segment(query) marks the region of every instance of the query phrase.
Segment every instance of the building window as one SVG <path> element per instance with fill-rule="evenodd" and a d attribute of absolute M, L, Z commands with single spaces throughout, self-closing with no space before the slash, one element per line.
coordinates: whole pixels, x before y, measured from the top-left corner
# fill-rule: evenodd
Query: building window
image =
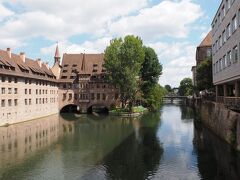
<path fill-rule="evenodd" d="M 230 9 L 231 5 L 231 0 L 226 0 L 227 10 Z"/>
<path fill-rule="evenodd" d="M 36 98 L 36 104 L 38 104 L 38 98 Z"/>
<path fill-rule="evenodd" d="M 223 41 L 222 39 L 224 45 L 224 43 L 225 43 L 227 38 L 226 37 L 226 31 L 224 30 L 222 34 Z"/>
<path fill-rule="evenodd" d="M 95 97 L 94 93 L 91 93 L 91 100 L 94 100 L 95 98 Z"/>
<path fill-rule="evenodd" d="M 231 51 L 230 50 L 227 54 L 227 63 L 229 67 L 231 65 L 232 57 Z"/>
<path fill-rule="evenodd" d="M 222 19 L 225 17 L 226 13 L 225 6 L 223 6 L 222 9 Z"/>
<path fill-rule="evenodd" d="M 100 93 L 97 93 L 97 100 L 100 100 Z"/>
<path fill-rule="evenodd" d="M 1 88 L 2 95 L 3 94 L 5 94 L 5 88 Z"/>
<path fill-rule="evenodd" d="M 222 41 L 222 36 L 220 34 L 219 39 L 219 47 L 221 48 L 223 44 Z"/>
<path fill-rule="evenodd" d="M 29 94 L 31 94 L 31 89 L 29 89 Z"/>
<path fill-rule="evenodd" d="M 11 83 L 12 82 L 12 78 L 10 77 L 8 77 L 8 82 Z"/>
<path fill-rule="evenodd" d="M 16 88 L 14 88 L 14 94 L 17 94 L 18 93 L 18 89 Z"/>
<path fill-rule="evenodd" d="M 238 61 L 238 46 L 235 46 L 233 49 L 233 54 L 234 56 L 233 59 L 234 57 L 233 61 L 234 63 Z"/>
<path fill-rule="evenodd" d="M 223 70 L 222 69 L 222 59 L 220 59 L 219 62 L 219 71 Z"/>
<path fill-rule="evenodd" d="M 240 8 L 238 11 L 238 23 L 240 27 Z"/>
<path fill-rule="evenodd" d="M 115 100 L 117 100 L 119 96 L 116 92 L 115 96 Z"/>
<path fill-rule="evenodd" d="M 10 98 L 8 101 L 8 106 L 12 106 L 12 100 Z"/>
<path fill-rule="evenodd" d="M 36 94 L 38 94 L 38 89 L 36 89 Z"/>
<path fill-rule="evenodd" d="M 225 54 L 223 57 L 223 70 L 226 66 L 227 68 L 227 63 L 226 56 Z"/>
<path fill-rule="evenodd" d="M 29 105 L 33 104 L 32 103 L 31 99 L 29 99 Z"/>
<path fill-rule="evenodd" d="M 25 99 L 25 105 L 29 104 L 27 103 L 27 99 Z"/>
<path fill-rule="evenodd" d="M 230 38 L 231 34 L 231 25 L 229 23 L 227 26 L 227 39 Z"/>
<path fill-rule="evenodd" d="M 63 100 L 67 99 L 66 98 L 66 93 L 64 93 L 63 96 Z"/>
<path fill-rule="evenodd" d="M 25 89 L 25 94 L 27 94 L 27 89 Z"/>
<path fill-rule="evenodd" d="M 5 79 L 7 78 L 3 77 L 2 78 L 2 82 L 5 82 Z"/>
<path fill-rule="evenodd" d="M 72 93 L 70 93 L 69 96 L 69 100 L 72 100 Z"/>
<path fill-rule="evenodd" d="M 1 107 L 5 107 L 5 100 L 3 100 L 5 99 L 1 100 Z"/>
<path fill-rule="evenodd" d="M 16 84 L 18 81 L 18 80 L 15 76 L 14 81 Z"/>
<path fill-rule="evenodd" d="M 8 94 L 12 94 L 12 88 L 8 88 Z"/>
<path fill-rule="evenodd" d="M 18 100 L 16 99 L 14 99 L 14 105 L 17 106 L 18 104 Z"/>
<path fill-rule="evenodd" d="M 77 100 L 78 98 L 78 94 L 75 93 L 74 95 L 74 99 Z"/>
<path fill-rule="evenodd" d="M 219 69 L 217 68 L 219 68 L 219 64 L 217 60 L 216 65 L 216 72 L 217 74 Z"/>
<path fill-rule="evenodd" d="M 235 15 L 232 20 L 232 32 L 235 32 L 237 28 L 237 20 L 236 15 Z"/>
<path fill-rule="evenodd" d="M 106 98 L 106 94 L 104 92 L 102 95 L 102 98 L 105 102 Z"/>

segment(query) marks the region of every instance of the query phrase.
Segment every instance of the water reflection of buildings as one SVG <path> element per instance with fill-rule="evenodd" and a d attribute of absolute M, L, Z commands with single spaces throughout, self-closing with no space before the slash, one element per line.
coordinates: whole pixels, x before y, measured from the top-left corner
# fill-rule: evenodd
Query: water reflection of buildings
<path fill-rule="evenodd" d="M 240 154 L 235 153 L 231 150 L 230 146 L 217 137 L 211 132 L 200 124 L 195 122 L 194 135 L 194 139 L 193 141 L 198 153 L 198 167 L 203 179 L 210 180 L 214 179 L 221 180 L 239 180 L 240 178 Z"/>
<path fill-rule="evenodd" d="M 35 120 L 17 124 L 7 127 L 0 127 L 0 169 L 6 165 L 6 161 L 8 165 L 9 164 L 23 160 L 26 157 L 37 151 L 45 148 L 57 141 L 64 131 L 66 133 L 72 132 L 71 124 L 66 121 L 60 121 L 58 115 L 53 115 L 55 116 L 51 116 Z M 63 132 L 64 127 L 66 127 Z"/>

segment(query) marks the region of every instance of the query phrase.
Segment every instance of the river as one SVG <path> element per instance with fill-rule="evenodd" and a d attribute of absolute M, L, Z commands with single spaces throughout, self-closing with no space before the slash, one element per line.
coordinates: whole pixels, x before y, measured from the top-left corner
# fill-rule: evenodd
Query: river
<path fill-rule="evenodd" d="M 139 118 L 124 118 L 108 116 L 102 116 L 98 117 L 87 115 L 82 115 L 64 114 L 63 117 L 57 115 L 5 127 L 0 127 L 0 179 L 7 180 L 38 180 L 42 179 L 51 180 L 73 179 L 94 180 L 108 179 L 127 180 L 159 179 L 164 180 L 192 180 L 196 179 L 217 180 L 234 180 L 240 179 L 240 155 L 232 151 L 229 146 L 217 137 L 200 123 L 198 118 L 192 109 L 185 106 L 178 102 L 174 102 L 173 104 L 165 103 L 158 113 L 148 113 Z"/>

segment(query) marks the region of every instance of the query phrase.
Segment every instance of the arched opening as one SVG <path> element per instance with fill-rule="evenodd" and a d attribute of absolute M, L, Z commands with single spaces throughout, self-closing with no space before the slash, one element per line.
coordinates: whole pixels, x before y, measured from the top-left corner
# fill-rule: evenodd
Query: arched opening
<path fill-rule="evenodd" d="M 104 105 L 94 105 L 90 106 L 87 110 L 87 113 L 93 113 L 94 112 L 100 114 L 108 114 L 109 110 L 108 107 L 107 107 Z"/>
<path fill-rule="evenodd" d="M 60 113 L 79 113 L 79 111 L 77 105 L 71 104 L 69 105 L 67 105 L 63 107 L 60 111 Z"/>

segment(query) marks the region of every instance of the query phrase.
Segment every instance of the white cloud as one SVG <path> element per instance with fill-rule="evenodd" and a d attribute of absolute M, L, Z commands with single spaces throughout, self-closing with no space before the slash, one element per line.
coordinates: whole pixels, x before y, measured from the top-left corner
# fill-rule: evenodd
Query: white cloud
<path fill-rule="evenodd" d="M 14 14 L 11 10 L 7 9 L 6 7 L 1 4 L 1 1 L 0 3 L 0 22 L 5 19 L 5 18 Z"/>
<path fill-rule="evenodd" d="M 194 23 L 203 15 L 201 7 L 192 0 L 164 0 L 157 4 L 150 7 L 149 0 L 104 0 L 100 1 L 96 0 L 67 0 L 16 0 L 12 1 L 6 0 L 0 0 L 0 36 L 1 42 L 0 46 L 4 48 L 11 46 L 13 48 L 24 46 L 35 37 L 41 37 L 52 42 L 59 41 L 60 51 L 68 53 L 80 53 L 85 50 L 88 53 L 102 53 L 112 37 L 120 36 L 128 34 L 140 35 L 147 44 L 155 49 L 164 67 L 162 76 L 160 80 L 161 84 L 170 84 L 174 86 L 178 86 L 180 80 L 187 76 L 191 76 L 191 67 L 195 61 L 195 47 L 189 43 L 170 42 L 179 38 L 184 38 L 180 40 L 186 41 L 190 31 L 196 30 Z M 55 44 L 48 47 L 42 47 L 40 51 L 44 56 L 52 56 L 55 50 Z M 84 36 L 86 41 L 80 44 L 72 43 L 69 38 L 75 36 Z M 7 2 L 12 7 L 17 7 L 17 11 L 13 12 L 2 5 L 1 2 Z M 160 39 L 169 38 L 168 43 L 159 42 Z"/>
<path fill-rule="evenodd" d="M 163 74 L 160 78 L 160 84 L 163 85 L 170 84 L 171 86 L 178 87 L 181 80 L 186 77 L 190 77 L 192 76 L 191 72 L 191 68 L 195 63 L 195 56 L 196 46 L 187 42 L 177 43 L 165 43 L 159 42 L 157 43 L 152 43 L 148 44 L 149 46 L 154 48 L 158 55 L 160 61 L 163 65 Z"/>
<path fill-rule="evenodd" d="M 142 8 L 147 5 L 147 0 L 118 0 L 114 1 L 110 0 L 104 0 L 100 1 L 96 0 L 81 1 L 77 0 L 38 0 L 17 0 L 10 2 L 12 6 L 23 6 L 25 12 L 18 14 L 16 14 L 9 20 L 0 26 L 0 39 L 7 38 L 12 38 L 21 41 L 34 37 L 42 36 L 47 39 L 56 41 L 59 40 L 66 40 L 72 36 L 86 33 L 92 36 L 99 36 L 105 33 L 107 25 L 116 18 L 119 18 L 134 12 Z"/>
<path fill-rule="evenodd" d="M 191 28 L 190 25 L 194 22 L 200 17 L 202 16 L 202 12 L 200 6 L 192 2 L 191 0 L 173 1 L 166 0 L 153 7 L 142 9 L 137 15 L 133 16 L 129 16 L 122 18 L 115 22 L 110 25 L 110 32 L 115 35 L 137 34 L 145 39 L 149 39 L 153 40 L 165 36 L 169 36 L 173 37 L 182 38 L 186 37 Z"/>
<path fill-rule="evenodd" d="M 84 53 L 82 52 L 89 53 L 103 53 L 106 46 L 109 45 L 110 41 L 113 38 L 109 37 L 105 37 L 107 38 L 102 38 L 95 41 L 85 41 L 84 43 L 80 44 L 76 44 L 66 41 L 59 42 L 60 52 L 69 53 Z M 45 55 L 52 55 L 55 50 L 56 46 L 56 44 L 54 44 L 48 47 L 41 48 L 41 53 Z"/>

